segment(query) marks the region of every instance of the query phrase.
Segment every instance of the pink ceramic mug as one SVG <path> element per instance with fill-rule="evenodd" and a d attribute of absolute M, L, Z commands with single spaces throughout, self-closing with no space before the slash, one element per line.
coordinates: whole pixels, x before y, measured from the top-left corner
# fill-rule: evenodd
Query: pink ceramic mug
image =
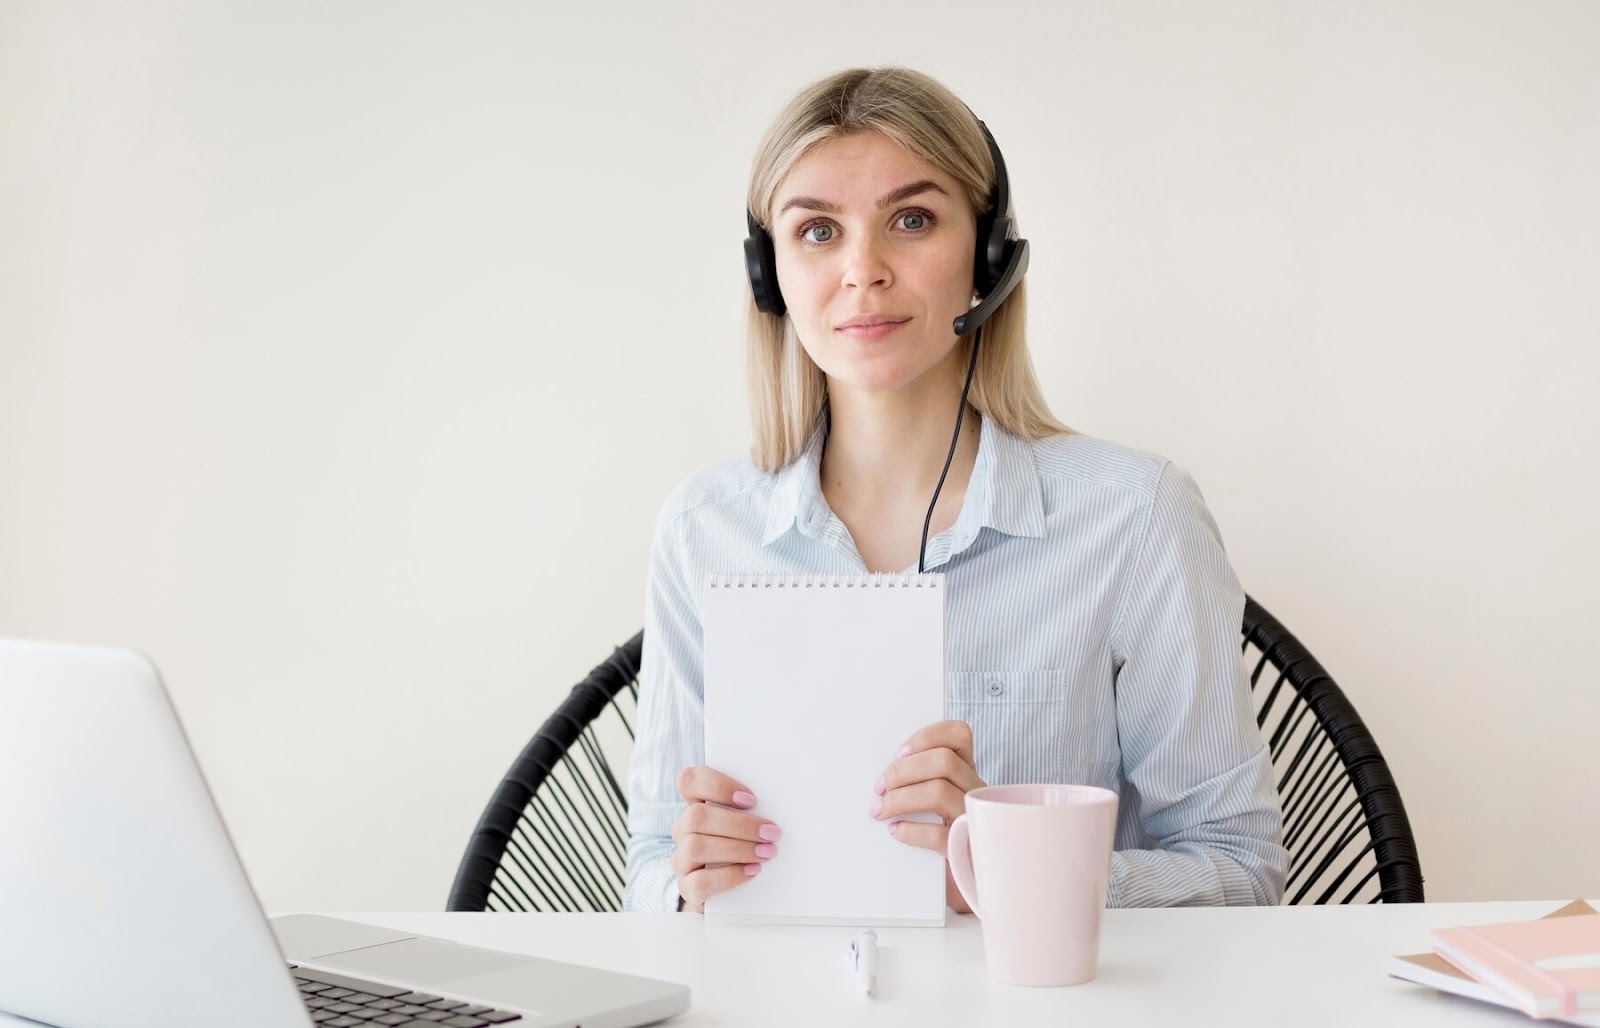
<path fill-rule="evenodd" d="M 1075 985 L 1095 978 L 1118 802 L 1116 794 L 1106 789 L 1076 785 L 1026 784 L 982 787 L 966 794 L 966 812 L 950 825 L 947 852 L 952 878 L 981 923 L 990 978 L 1000 982 L 1033 986 Z"/>

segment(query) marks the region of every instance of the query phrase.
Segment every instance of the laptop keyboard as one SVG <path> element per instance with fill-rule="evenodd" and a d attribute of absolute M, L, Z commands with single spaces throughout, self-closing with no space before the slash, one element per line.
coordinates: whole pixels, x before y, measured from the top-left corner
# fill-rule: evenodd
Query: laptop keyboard
<path fill-rule="evenodd" d="M 479 1005 L 474 1005 L 338 974 L 291 965 L 290 967 L 314 1023 L 320 1028 L 354 1028 L 377 1025 L 401 1028 L 477 1028 L 519 1021 L 523 1015 Z"/>

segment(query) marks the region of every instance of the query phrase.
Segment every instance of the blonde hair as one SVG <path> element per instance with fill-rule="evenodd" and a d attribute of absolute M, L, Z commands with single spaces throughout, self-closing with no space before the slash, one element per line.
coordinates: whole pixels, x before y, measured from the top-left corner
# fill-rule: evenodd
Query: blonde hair
<path fill-rule="evenodd" d="M 845 70 L 800 90 L 783 110 L 763 138 L 752 167 L 746 206 L 759 223 L 771 231 L 771 206 L 778 186 L 804 154 L 826 140 L 868 131 L 880 132 L 919 159 L 949 174 L 965 188 L 975 217 L 986 211 L 996 167 L 975 116 L 952 92 L 931 77 L 908 69 L 891 68 Z M 823 420 L 827 409 L 827 379 L 802 347 L 789 317 L 760 312 L 751 296 L 747 302 L 747 374 L 755 439 L 752 456 L 759 468 L 772 472 L 798 458 Z M 1026 347 L 1026 282 L 1021 282 L 987 322 L 969 397 L 969 405 L 1007 432 L 1030 440 L 1073 431 L 1052 416 L 1043 398 Z M 957 341 L 963 367 L 970 358 L 972 335 Z"/>

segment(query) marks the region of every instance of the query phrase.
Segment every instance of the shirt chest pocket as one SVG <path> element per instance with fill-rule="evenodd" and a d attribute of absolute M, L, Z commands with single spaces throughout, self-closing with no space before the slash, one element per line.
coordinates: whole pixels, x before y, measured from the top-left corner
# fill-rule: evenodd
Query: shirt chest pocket
<path fill-rule="evenodd" d="M 947 675 L 946 708 L 948 718 L 966 722 L 972 730 L 977 771 L 985 783 L 993 785 L 1029 782 L 1062 782 L 1069 762 L 1067 732 L 1068 687 L 1065 671 L 953 672 Z"/>

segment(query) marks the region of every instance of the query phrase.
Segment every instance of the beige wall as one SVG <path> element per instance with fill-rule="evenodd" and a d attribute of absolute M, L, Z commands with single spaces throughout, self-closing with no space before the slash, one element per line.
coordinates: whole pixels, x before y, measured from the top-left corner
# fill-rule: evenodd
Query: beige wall
<path fill-rule="evenodd" d="M 371 3 L 22 4 L 0 0 L 0 634 L 138 644 L 157 658 L 266 904 L 276 909 L 438 908 L 471 825 L 508 761 L 573 680 L 640 624 L 646 548 L 656 506 L 678 478 L 747 445 L 738 357 L 743 181 L 757 134 L 793 88 L 855 63 L 910 63 L 942 77 L 986 119 L 1005 149 L 1032 261 L 1034 353 L 1052 403 L 1076 428 L 1171 455 L 1202 483 L 1247 588 L 1298 632 L 1344 685 L 1389 755 L 1413 818 L 1434 898 L 1569 897 L 1599 890 L 1600 815 L 1592 796 L 1600 700 L 1587 650 L 1600 551 L 1592 528 L 1600 289 L 1600 6 L 1588 0 L 1351 0 L 996 4 L 816 2 L 786 14 L 745 3 L 578 5 Z"/>

